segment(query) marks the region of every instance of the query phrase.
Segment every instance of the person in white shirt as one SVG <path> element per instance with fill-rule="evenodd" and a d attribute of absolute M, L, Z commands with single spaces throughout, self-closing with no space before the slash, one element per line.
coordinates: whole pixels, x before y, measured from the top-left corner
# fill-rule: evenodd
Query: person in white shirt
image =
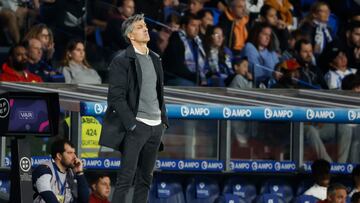
<path fill-rule="evenodd" d="M 315 181 L 315 184 L 307 190 L 306 190 L 304 194 L 307 195 L 313 196 L 320 200 L 325 200 L 327 197 L 327 189 L 329 185 L 330 181 L 330 172 L 331 166 L 329 162 L 323 159 L 319 159 L 315 161 L 314 161 L 312 165 L 311 164 L 312 171 L 312 175 Z"/>

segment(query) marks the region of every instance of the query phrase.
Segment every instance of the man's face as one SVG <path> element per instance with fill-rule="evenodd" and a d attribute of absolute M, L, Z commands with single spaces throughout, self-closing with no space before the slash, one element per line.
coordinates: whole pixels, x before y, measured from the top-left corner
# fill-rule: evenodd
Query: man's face
<path fill-rule="evenodd" d="M 332 194 L 328 196 L 329 202 L 330 203 L 345 203 L 346 201 L 346 199 L 347 193 L 345 189 L 337 189 L 335 192 L 335 194 Z"/>
<path fill-rule="evenodd" d="M 356 28 L 351 32 L 350 33 L 350 41 L 355 47 L 360 48 L 360 28 Z"/>
<path fill-rule="evenodd" d="M 41 60 L 42 56 L 42 45 L 40 41 L 36 39 L 30 39 L 29 43 L 28 54 L 29 58 L 33 63 L 37 63 Z"/>
<path fill-rule="evenodd" d="M 125 0 L 123 3 L 123 5 L 121 9 L 123 15 L 127 18 L 128 18 L 134 14 L 135 10 L 135 4 L 133 0 Z"/>
<path fill-rule="evenodd" d="M 203 10 L 203 4 L 199 1 L 195 0 L 191 0 L 190 3 L 189 7 L 190 13 L 195 14 L 201 10 L 202 8 Z"/>
<path fill-rule="evenodd" d="M 66 168 L 73 168 L 75 166 L 74 163 L 76 159 L 75 149 L 70 146 L 69 144 L 65 144 L 64 146 L 64 150 L 66 150 L 60 155 L 61 157 L 60 163 Z"/>
<path fill-rule="evenodd" d="M 241 18 L 245 16 L 246 14 L 246 4 L 245 0 L 233 0 L 232 6 L 231 9 L 236 18 Z"/>
<path fill-rule="evenodd" d="M 150 39 L 148 31 L 147 26 L 144 21 L 145 20 L 140 20 L 142 21 L 137 21 L 133 23 L 133 29 L 128 35 L 129 39 L 132 41 L 139 43 L 147 43 Z"/>
<path fill-rule="evenodd" d="M 300 50 L 300 54 L 299 52 L 300 57 L 303 61 L 307 63 L 311 63 L 312 61 L 313 55 L 313 51 L 312 46 L 309 42 L 309 44 L 302 44 Z"/>
<path fill-rule="evenodd" d="M 25 48 L 20 46 L 20 47 L 15 48 L 14 51 L 13 55 L 11 57 L 11 62 L 12 62 L 11 66 L 13 66 L 10 68 L 14 68 L 16 70 L 21 71 L 25 69 L 26 69 L 27 65 L 27 53 Z"/>
<path fill-rule="evenodd" d="M 111 182 L 109 177 L 102 177 L 104 178 L 100 178 L 97 183 L 92 185 L 92 186 L 94 193 L 102 199 L 108 199 L 110 195 L 111 186 Z"/>
<path fill-rule="evenodd" d="M 196 38 L 194 37 L 198 36 L 200 23 L 200 20 L 192 19 L 192 21 L 191 19 L 187 25 L 186 24 L 185 31 L 186 33 L 189 38 Z"/>
<path fill-rule="evenodd" d="M 318 10 L 314 15 L 315 19 L 321 22 L 326 23 L 328 22 L 330 14 L 330 10 L 328 6 L 327 5 L 324 5 L 320 6 Z"/>

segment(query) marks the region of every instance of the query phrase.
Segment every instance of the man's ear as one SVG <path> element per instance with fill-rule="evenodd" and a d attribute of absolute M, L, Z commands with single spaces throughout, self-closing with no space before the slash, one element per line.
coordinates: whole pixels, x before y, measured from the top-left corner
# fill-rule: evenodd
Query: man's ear
<path fill-rule="evenodd" d="M 57 153 L 56 156 L 57 159 L 60 160 L 61 160 L 62 156 L 61 153 Z"/>
<path fill-rule="evenodd" d="M 133 40 L 133 37 L 131 33 L 128 33 L 127 36 L 130 41 Z"/>

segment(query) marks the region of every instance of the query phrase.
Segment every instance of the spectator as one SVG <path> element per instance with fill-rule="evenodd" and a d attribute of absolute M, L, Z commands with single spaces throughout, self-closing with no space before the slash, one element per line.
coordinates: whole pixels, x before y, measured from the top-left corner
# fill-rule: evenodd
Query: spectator
<path fill-rule="evenodd" d="M 135 10 L 135 4 L 133 0 L 125 0 L 120 2 L 122 3 L 117 7 L 116 12 L 110 19 L 107 25 L 107 27 L 104 34 L 105 36 L 104 44 L 110 48 L 112 52 L 115 52 L 122 49 L 125 49 L 128 45 L 127 43 L 122 36 L 122 32 L 121 27 L 124 20 L 125 20 L 134 14 Z"/>
<path fill-rule="evenodd" d="M 328 187 L 330 182 L 330 172 L 331 166 L 329 162 L 323 159 L 319 159 L 315 161 L 314 161 L 311 166 L 312 175 L 315 181 L 315 183 L 312 187 L 305 191 L 304 195 L 310 195 L 315 197 L 320 200 L 324 200 L 328 197 L 327 190 Z"/>
<path fill-rule="evenodd" d="M 261 21 L 269 24 L 272 28 L 272 41 L 271 39 L 272 45 L 271 45 L 275 50 L 276 52 L 280 54 L 288 48 L 288 43 L 289 35 L 290 35 L 285 22 L 277 17 L 278 15 L 277 10 L 276 10 L 272 7 L 269 5 L 264 5 L 261 9 L 260 11 Z"/>
<path fill-rule="evenodd" d="M 319 88 L 328 89 L 327 85 L 324 79 L 323 75 L 321 71 L 315 64 L 316 64 L 315 59 L 313 52 L 312 46 L 310 41 L 306 39 L 301 39 L 295 43 L 295 50 L 296 58 L 298 62 L 301 66 L 300 73 L 300 79 L 302 82 L 302 88 Z"/>
<path fill-rule="evenodd" d="M 101 84 L 101 78 L 94 69 L 92 69 L 86 59 L 85 46 L 81 40 L 73 40 L 68 43 L 63 59 L 62 63 L 63 67 L 63 74 L 65 78 L 65 83 L 97 84 Z"/>
<path fill-rule="evenodd" d="M 28 66 L 27 55 L 25 47 L 22 45 L 18 44 L 14 46 L 9 50 L 9 54 L 7 60 L 2 66 L 2 72 L 0 75 L 0 81 L 15 82 L 42 82 L 42 81 L 41 77 L 31 73 L 27 70 Z"/>
<path fill-rule="evenodd" d="M 235 55 L 239 55 L 241 50 L 242 50 L 248 37 L 248 31 L 246 26 L 249 20 L 247 13 L 246 4 L 245 0 L 231 0 L 228 9 L 223 12 L 219 19 L 219 26 L 223 29 L 225 38 L 225 45 L 231 49 Z"/>
<path fill-rule="evenodd" d="M 29 65 L 28 70 L 33 73 L 40 76 L 44 82 L 64 82 L 64 76 L 58 71 L 52 67 L 43 60 L 42 59 L 43 52 L 42 51 L 42 45 L 41 41 L 35 38 L 31 38 L 27 41 L 26 45 L 28 58 Z"/>
<path fill-rule="evenodd" d="M 89 203 L 110 203 L 108 199 L 109 199 L 111 188 L 111 181 L 109 176 L 104 174 L 96 177 L 96 178 L 91 184 L 91 189 L 92 193 L 90 195 Z"/>
<path fill-rule="evenodd" d="M 199 32 L 199 36 L 203 42 L 204 40 L 205 42 L 205 38 L 207 27 L 210 26 L 214 25 L 213 19 L 213 15 L 211 11 L 209 10 L 204 9 L 200 11 L 199 10 L 198 14 L 197 14 L 201 22 Z"/>
<path fill-rule="evenodd" d="M 300 30 L 293 30 L 289 35 L 289 36 L 287 44 L 287 49 L 282 53 L 281 60 L 282 61 L 293 58 L 295 58 L 296 54 L 295 47 L 296 42 L 303 38 L 303 37 Z"/>
<path fill-rule="evenodd" d="M 330 70 L 325 74 L 324 78 L 330 90 L 331 89 L 341 89 L 341 83 L 344 77 L 351 74 L 355 74 L 357 70 L 358 69 L 348 68 L 347 62 L 347 58 L 345 54 L 345 50 L 342 48 L 334 41 L 333 43 L 329 44 L 329 46 L 324 50 L 322 58 L 328 62 L 323 64 Z"/>
<path fill-rule="evenodd" d="M 208 86 L 226 86 L 225 81 L 234 74 L 232 67 L 232 53 L 230 49 L 224 46 L 224 36 L 221 27 L 217 26 L 209 26 L 206 33 L 205 49 L 206 57 L 206 65 L 208 70 L 207 74 L 208 80 Z"/>
<path fill-rule="evenodd" d="M 17 23 L 17 17 L 15 13 L 15 12 L 10 9 L 2 8 L 0 6 L 0 29 L 6 30 L 9 32 L 10 38 L 8 43 L 11 44 L 15 44 L 20 42 L 20 29 Z"/>
<path fill-rule="evenodd" d="M 289 0 L 265 0 L 265 4 L 269 5 L 277 11 L 278 11 L 280 15 L 280 19 L 284 22 L 286 26 L 291 26 L 293 23 L 293 18 L 292 14 L 293 6 L 290 2 Z"/>
<path fill-rule="evenodd" d="M 148 33 L 153 35 L 151 36 L 150 37 L 149 48 L 162 56 L 165 50 L 168 45 L 170 35 L 175 31 L 178 31 L 180 27 L 180 16 L 175 13 L 171 13 L 166 20 L 166 23 L 167 27 L 163 26 L 158 32 L 152 32 Z"/>
<path fill-rule="evenodd" d="M 271 77 L 274 70 L 275 66 L 279 61 L 278 57 L 276 53 L 271 46 L 271 37 L 272 31 L 271 26 L 265 23 L 256 23 L 250 32 L 250 36 L 243 50 L 242 55 L 247 57 L 249 60 L 250 68 L 253 75 L 255 83 L 257 87 L 261 84 L 266 86 Z"/>
<path fill-rule="evenodd" d="M 189 3 L 189 8 L 188 12 L 195 15 L 204 8 L 204 2 L 206 1 L 202 0 L 190 0 Z"/>
<path fill-rule="evenodd" d="M 324 49 L 328 43 L 332 42 L 334 37 L 331 35 L 331 31 L 327 24 L 329 20 L 330 12 L 330 8 L 325 2 L 321 1 L 317 1 L 317 2 L 313 4 L 308 15 L 307 15 L 302 23 L 301 22 L 300 30 L 302 30 L 304 36 L 306 36 L 311 42 L 314 47 L 314 54 L 316 55 L 321 54 Z"/>
<path fill-rule="evenodd" d="M 270 87 L 275 88 L 280 88 L 297 89 L 299 88 L 299 84 L 298 83 L 300 76 L 300 72 L 299 70 L 301 67 L 296 60 L 297 59 L 288 59 L 277 65 L 276 69 L 281 73 L 281 77 L 278 79 L 277 83 Z"/>
<path fill-rule="evenodd" d="M 354 187 L 350 193 L 349 192 L 349 197 L 352 197 L 355 193 L 359 193 L 360 191 L 360 165 L 357 165 L 352 171 L 352 176 L 354 183 Z"/>
<path fill-rule="evenodd" d="M 329 186 L 327 190 L 327 197 L 325 200 L 321 201 L 318 202 L 320 203 L 346 203 L 346 199 L 347 195 L 346 187 L 343 185 L 338 183 L 334 183 Z"/>
<path fill-rule="evenodd" d="M 346 43 L 345 45 L 346 55 L 348 59 L 348 66 L 351 68 L 360 69 L 360 21 L 353 21 L 352 23 L 351 21 L 349 28 L 346 33 Z"/>
<path fill-rule="evenodd" d="M 230 85 L 229 86 L 229 87 L 238 88 L 252 88 L 253 86 L 252 81 L 253 77 L 251 73 L 249 71 L 249 65 L 247 57 L 242 57 L 240 58 L 236 58 L 233 60 L 233 64 L 236 75 L 235 76 L 232 80 Z"/>
<path fill-rule="evenodd" d="M 358 192 L 354 193 L 351 197 L 351 198 L 350 202 L 353 203 L 360 203 L 360 192 Z"/>
<path fill-rule="evenodd" d="M 43 54 L 42 59 L 46 62 L 50 64 L 55 50 L 54 47 L 54 41 L 53 34 L 50 28 L 49 28 L 44 24 L 37 24 L 32 26 L 25 36 L 23 40 L 23 41 L 27 41 L 32 38 L 36 38 L 36 39 L 40 40 L 42 47 L 42 52 Z"/>
<path fill-rule="evenodd" d="M 195 15 L 190 14 L 184 17 L 181 22 L 181 28 L 178 32 L 173 32 L 170 37 L 168 46 L 164 52 L 163 61 L 163 65 L 165 73 L 165 77 L 167 85 L 193 86 L 196 85 L 206 85 L 206 79 L 205 62 L 206 58 L 204 49 L 201 40 L 198 35 L 199 31 L 199 27 L 200 21 Z"/>
<path fill-rule="evenodd" d="M 89 202 L 89 192 L 87 182 L 84 174 L 82 161 L 76 156 L 73 144 L 64 139 L 60 139 L 53 142 L 51 146 L 51 161 L 46 161 L 36 167 L 32 174 L 32 180 L 34 192 L 34 203 L 47 202 L 64 202 L 68 203 L 72 202 L 87 203 Z"/>
<path fill-rule="evenodd" d="M 360 75 L 351 74 L 346 76 L 345 76 L 342 81 L 341 89 L 344 90 L 351 90 L 355 92 L 360 92 Z"/>

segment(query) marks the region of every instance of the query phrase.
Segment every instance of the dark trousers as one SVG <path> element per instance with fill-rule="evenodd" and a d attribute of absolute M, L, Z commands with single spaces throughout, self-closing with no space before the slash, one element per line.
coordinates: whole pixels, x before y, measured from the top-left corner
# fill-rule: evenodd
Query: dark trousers
<path fill-rule="evenodd" d="M 128 192 L 134 182 L 134 188 L 133 203 L 147 203 L 148 195 L 153 176 L 153 171 L 157 157 L 157 154 L 161 140 L 161 137 L 163 133 L 163 125 L 151 126 L 145 124 L 141 122 L 137 121 L 136 127 L 134 131 L 130 132 L 125 136 L 123 152 L 121 158 L 121 168 L 118 173 L 112 203 L 125 203 L 125 199 Z"/>

